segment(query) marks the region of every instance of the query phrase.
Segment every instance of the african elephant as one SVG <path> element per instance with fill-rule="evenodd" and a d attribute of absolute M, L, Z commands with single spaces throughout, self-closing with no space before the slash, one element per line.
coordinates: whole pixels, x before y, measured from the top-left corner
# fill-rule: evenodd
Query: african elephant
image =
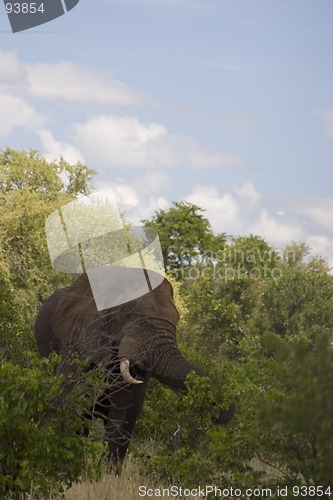
<path fill-rule="evenodd" d="M 47 356 L 54 350 L 63 358 L 72 346 L 81 357 L 89 359 L 92 367 L 101 362 L 105 368 L 105 375 L 108 381 L 117 381 L 116 391 L 111 389 L 101 396 L 96 413 L 103 418 L 109 450 L 110 458 L 119 470 L 126 453 L 133 428 L 143 406 L 148 381 L 151 375 L 177 392 L 186 390 L 185 379 L 189 372 L 193 371 L 200 376 L 204 375 L 202 371 L 188 362 L 181 353 L 177 345 L 176 336 L 176 327 L 179 317 L 173 298 L 173 287 L 165 277 L 158 286 L 140 297 L 102 311 L 97 310 L 87 274 L 80 275 L 68 288 L 58 290 L 46 300 L 39 312 L 35 325 L 35 334 L 38 348 L 42 356 Z M 227 423 L 234 415 L 234 404 L 228 410 L 221 412 L 218 423 Z M 142 274 L 144 270 L 125 268 L 122 275 L 126 278 Z"/>

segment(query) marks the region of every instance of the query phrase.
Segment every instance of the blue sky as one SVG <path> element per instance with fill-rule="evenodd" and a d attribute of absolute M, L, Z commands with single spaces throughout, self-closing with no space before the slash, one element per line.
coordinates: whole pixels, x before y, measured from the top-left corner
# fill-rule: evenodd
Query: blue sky
<path fill-rule="evenodd" d="M 113 187 L 120 207 L 136 222 L 151 215 L 159 208 L 167 208 L 173 200 L 188 200 L 203 207 L 216 232 L 225 231 L 232 235 L 258 234 L 279 248 L 292 240 L 307 242 L 314 252 L 322 254 L 333 264 L 333 69 L 332 58 L 333 36 L 333 0 L 150 0 L 80 0 L 79 4 L 67 14 L 45 25 L 12 35 L 4 7 L 0 16 L 0 146 L 21 149 L 36 148 L 50 161 L 62 155 L 70 162 L 83 161 L 98 171 L 97 187 Z"/>

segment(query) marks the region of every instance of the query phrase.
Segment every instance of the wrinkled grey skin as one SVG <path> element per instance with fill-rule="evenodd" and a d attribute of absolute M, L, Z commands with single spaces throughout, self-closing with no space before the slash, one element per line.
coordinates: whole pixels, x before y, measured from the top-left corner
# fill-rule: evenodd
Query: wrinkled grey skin
<path fill-rule="evenodd" d="M 92 366 L 102 362 L 106 370 L 106 377 L 111 383 L 111 389 L 102 396 L 95 408 L 96 414 L 104 419 L 110 458 L 119 470 L 124 459 L 133 428 L 143 406 L 148 381 L 151 375 L 177 392 L 185 390 L 185 378 L 192 370 L 200 376 L 204 373 L 189 363 L 182 355 L 177 345 L 176 336 L 176 327 L 179 317 L 173 298 L 173 289 L 168 280 L 164 279 L 158 287 L 141 297 L 118 306 L 102 311 L 97 310 L 87 275 L 83 274 L 68 288 L 58 290 L 47 299 L 39 312 L 35 325 L 35 335 L 40 355 L 47 356 L 54 350 L 65 359 L 69 348 L 73 347 L 82 357 L 90 360 Z M 135 384 L 125 382 L 120 374 L 120 360 L 125 358 L 130 360 L 130 374 L 143 383 Z M 234 415 L 234 404 L 227 411 L 221 412 L 218 423 L 227 423 Z"/>

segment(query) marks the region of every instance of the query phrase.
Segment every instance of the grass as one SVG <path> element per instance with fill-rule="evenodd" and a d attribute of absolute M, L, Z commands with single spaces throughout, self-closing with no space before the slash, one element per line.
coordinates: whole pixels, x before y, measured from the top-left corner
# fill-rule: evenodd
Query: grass
<path fill-rule="evenodd" d="M 155 483 L 139 473 L 135 467 L 134 463 L 129 460 L 124 468 L 122 474 L 118 477 L 105 473 L 102 476 L 98 481 L 90 481 L 84 480 L 74 485 L 65 492 L 64 499 L 69 500 L 137 500 L 141 498 L 158 498 L 154 496 L 146 496 L 144 497 L 139 495 L 139 487 L 143 486 L 154 489 L 162 489 L 168 486 Z M 190 500 L 194 500 L 200 497 L 187 496 L 186 498 Z M 179 498 L 173 496 L 174 499 Z"/>

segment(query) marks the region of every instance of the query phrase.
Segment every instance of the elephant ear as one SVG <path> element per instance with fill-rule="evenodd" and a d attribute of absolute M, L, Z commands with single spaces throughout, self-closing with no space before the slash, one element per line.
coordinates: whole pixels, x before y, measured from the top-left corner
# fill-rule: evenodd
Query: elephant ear
<path fill-rule="evenodd" d="M 93 362 L 98 363 L 110 355 L 110 351 L 112 340 L 105 330 L 102 314 L 97 310 L 96 306 L 87 275 L 83 274 L 68 288 L 59 301 L 52 317 L 52 327 L 55 335 L 66 348 L 74 348 L 82 356 L 91 359 Z"/>

